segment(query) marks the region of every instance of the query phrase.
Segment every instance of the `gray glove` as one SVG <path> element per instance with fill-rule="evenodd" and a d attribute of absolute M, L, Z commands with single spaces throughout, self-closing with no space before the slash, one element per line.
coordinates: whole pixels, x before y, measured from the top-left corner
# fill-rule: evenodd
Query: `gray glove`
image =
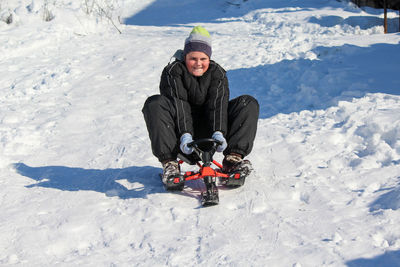
<path fill-rule="evenodd" d="M 221 132 L 217 131 L 213 133 L 212 138 L 218 141 L 222 142 L 222 144 L 217 146 L 217 152 L 222 152 L 227 148 L 227 144 L 228 145 L 226 140 Z"/>
<path fill-rule="evenodd" d="M 192 135 L 190 133 L 186 133 L 182 135 L 180 139 L 180 148 L 183 153 L 188 155 L 192 153 L 194 150 L 194 148 L 187 145 L 192 142 L 193 142 Z"/>

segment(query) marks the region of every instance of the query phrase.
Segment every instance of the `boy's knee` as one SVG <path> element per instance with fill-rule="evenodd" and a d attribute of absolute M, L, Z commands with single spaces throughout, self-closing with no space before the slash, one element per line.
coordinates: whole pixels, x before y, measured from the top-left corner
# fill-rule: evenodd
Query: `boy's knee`
<path fill-rule="evenodd" d="M 250 109 L 254 112 L 259 112 L 259 104 L 258 102 L 253 96 L 249 95 L 243 95 L 238 98 L 240 98 L 240 102 L 245 108 Z"/>
<path fill-rule="evenodd" d="M 149 111 L 150 112 L 157 112 L 160 108 L 166 104 L 166 97 L 161 95 L 155 95 L 148 97 L 144 104 L 142 111 L 143 112 Z"/>
<path fill-rule="evenodd" d="M 148 108 L 148 107 L 158 105 L 159 101 L 160 103 L 161 95 L 154 95 L 149 97 L 148 97 L 145 102 L 144 105 L 143 109 Z"/>

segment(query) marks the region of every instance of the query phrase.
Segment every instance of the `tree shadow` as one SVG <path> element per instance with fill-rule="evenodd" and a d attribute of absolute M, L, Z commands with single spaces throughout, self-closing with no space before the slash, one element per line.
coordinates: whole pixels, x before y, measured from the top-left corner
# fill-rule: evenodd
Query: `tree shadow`
<path fill-rule="evenodd" d="M 183 24 L 194 22 L 205 22 L 217 20 L 217 16 L 215 12 L 209 12 L 214 8 L 219 8 L 219 2 L 213 0 L 195 1 L 157 0 L 142 10 L 131 17 L 125 19 L 124 23 L 128 25 L 153 26 L 167 26 Z"/>
<path fill-rule="evenodd" d="M 119 169 L 107 169 L 103 170 L 93 169 L 88 169 L 59 166 L 32 167 L 22 163 L 17 163 L 13 165 L 17 173 L 32 179 L 37 182 L 27 186 L 27 188 L 38 187 L 53 188 L 65 191 L 93 191 L 103 193 L 109 196 L 117 196 L 123 199 L 136 198 L 147 198 L 147 195 L 152 194 L 165 192 L 158 174 L 162 172 L 160 168 L 156 168 L 151 166 L 131 167 Z"/>
<path fill-rule="evenodd" d="M 296 8 L 315 8 L 324 7 L 331 4 L 324 3 L 317 5 L 312 1 L 286 0 L 288 1 L 276 0 L 271 0 L 267 1 L 261 0 L 253 0 L 249 1 L 239 0 L 188 0 L 184 1 L 168 0 L 157 0 L 139 12 L 130 17 L 124 19 L 124 23 L 128 25 L 155 26 L 169 26 L 194 23 L 201 23 L 217 22 L 222 18 L 240 17 L 256 9 L 268 8 L 279 9 L 285 8 L 289 9 Z"/>
<path fill-rule="evenodd" d="M 373 258 L 367 259 L 369 258 L 363 258 L 352 260 L 345 263 L 349 267 L 377 267 L 375 266 L 384 267 L 399 267 L 400 265 L 400 252 L 399 250 L 397 251 L 388 251 L 383 254 Z"/>
<path fill-rule="evenodd" d="M 323 27 L 333 27 L 339 25 L 348 25 L 354 27 L 358 27 L 363 30 L 366 30 L 378 26 L 382 26 L 383 28 L 384 23 L 384 19 L 379 17 L 373 16 L 352 16 L 345 18 L 338 16 L 326 16 L 318 17 L 314 16 L 309 18 L 308 22 L 317 24 Z M 398 32 L 399 26 L 399 18 L 388 18 L 388 33 L 393 33 Z"/>
<path fill-rule="evenodd" d="M 312 50 L 318 59 L 306 59 L 286 60 L 273 64 L 257 66 L 258 67 L 231 70 L 227 72 L 230 84 L 231 96 L 235 97 L 242 94 L 250 94 L 257 98 L 260 104 L 260 118 L 268 118 L 279 113 L 299 112 L 303 110 L 310 110 L 325 109 L 337 105 L 339 101 L 350 101 L 354 98 L 360 98 L 369 93 L 381 93 L 399 95 L 400 82 L 397 67 L 400 61 L 399 44 L 376 44 L 368 47 L 360 47 L 352 45 L 345 45 L 337 47 L 318 47 Z"/>

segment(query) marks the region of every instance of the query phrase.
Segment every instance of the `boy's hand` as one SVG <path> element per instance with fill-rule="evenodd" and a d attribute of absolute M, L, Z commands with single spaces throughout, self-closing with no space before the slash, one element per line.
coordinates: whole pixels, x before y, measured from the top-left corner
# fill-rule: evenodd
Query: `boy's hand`
<path fill-rule="evenodd" d="M 186 133 L 182 135 L 180 139 L 180 148 L 183 153 L 188 155 L 192 153 L 194 150 L 194 148 L 187 145 L 192 142 L 193 142 L 192 135 L 190 133 Z"/>
<path fill-rule="evenodd" d="M 217 152 L 223 152 L 225 150 L 227 146 L 227 142 L 222 133 L 218 131 L 217 131 L 213 133 L 212 138 L 218 141 L 222 142 L 222 144 L 218 146 L 217 147 Z"/>

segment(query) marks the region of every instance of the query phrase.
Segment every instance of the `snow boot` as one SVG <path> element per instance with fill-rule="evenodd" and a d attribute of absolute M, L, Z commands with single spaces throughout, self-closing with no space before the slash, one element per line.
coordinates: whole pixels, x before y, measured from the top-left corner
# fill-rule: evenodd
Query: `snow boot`
<path fill-rule="evenodd" d="M 251 162 L 248 160 L 243 160 L 240 155 L 231 153 L 233 154 L 230 154 L 226 155 L 223 161 L 223 166 L 222 171 L 230 176 L 226 180 L 225 178 L 224 184 L 229 187 L 239 187 L 243 185 L 247 176 L 250 174 L 253 169 Z"/>
<path fill-rule="evenodd" d="M 166 189 L 172 191 L 179 191 L 183 190 L 184 184 L 184 179 L 183 175 L 181 175 L 180 171 L 180 167 L 177 161 L 176 160 L 173 160 L 163 163 L 163 172 L 161 176 L 162 180 L 163 183 Z"/>

